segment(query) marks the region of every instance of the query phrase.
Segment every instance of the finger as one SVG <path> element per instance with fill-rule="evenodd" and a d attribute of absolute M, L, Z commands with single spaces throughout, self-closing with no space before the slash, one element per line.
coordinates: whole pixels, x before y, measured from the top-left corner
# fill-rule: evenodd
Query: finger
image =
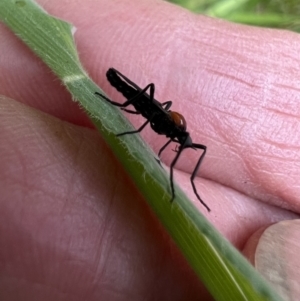
<path fill-rule="evenodd" d="M 22 296 L 23 300 L 112 300 L 146 299 L 151 295 L 154 299 L 197 300 L 199 295 L 204 294 L 200 284 L 152 215 L 116 160 L 95 131 L 71 125 L 13 101 L 1 98 L 0 103 L 1 116 L 0 147 L 0 214 L 0 300 L 14 300 Z"/>
<path fill-rule="evenodd" d="M 271 283 L 274 285 L 274 289 L 282 296 L 284 300 L 297 300 L 300 292 L 299 283 L 300 276 L 298 267 L 300 263 L 299 258 L 299 220 L 294 220 L 292 221 L 285 221 L 272 225 L 266 229 L 261 229 L 250 238 L 245 248 L 244 253 L 251 261 L 259 272 Z"/>
<path fill-rule="evenodd" d="M 298 35 L 284 31 L 267 30 L 238 25 L 194 15 L 180 8 L 164 2 L 146 1 L 137 2 L 128 0 L 123 2 L 115 1 L 90 2 L 82 11 L 76 13 L 76 5 L 62 2 L 60 9 L 69 6 L 60 13 L 56 7 L 45 3 L 50 10 L 71 21 L 81 29 L 77 31 L 78 47 L 84 64 L 95 78 L 102 83 L 105 70 L 113 65 L 142 87 L 151 82 L 156 82 L 156 98 L 162 101 L 170 99 L 174 101 L 172 109 L 180 112 L 186 117 L 191 137 L 195 142 L 207 145 L 208 149 L 206 157 L 199 173 L 205 177 L 237 190 L 258 200 L 299 212 L 300 208 L 299 191 L 300 187 L 297 183 L 300 175 L 299 161 L 300 139 L 300 117 L 299 104 L 300 70 L 294 67 L 298 59 L 299 50 Z M 176 167 L 186 171 L 192 171 L 199 156 L 198 152 L 192 150 L 184 152 Z M 149 128 L 141 133 L 157 151 L 164 143 L 164 137 L 159 137 Z M 164 154 L 164 159 L 168 164 L 174 159 L 170 148 Z M 138 117 L 134 122 L 137 126 L 142 123 Z M 96 21 L 83 23 L 84 18 Z M 107 91 L 113 91 L 106 82 Z M 101 10 L 96 8 L 101 5 Z M 114 91 L 113 96 L 118 94 Z"/>
<path fill-rule="evenodd" d="M 95 1 L 89 0 L 83 8 L 78 9 L 78 3 L 66 1 L 55 2 L 39 1 L 50 12 L 73 23 L 78 29 L 75 36 L 81 59 L 91 75 L 100 83 L 105 82 L 104 75 L 107 68 L 113 66 L 124 72 L 128 77 L 141 85 L 154 82 L 161 87 L 156 89 L 158 99 L 163 101 L 167 99 L 174 100 L 174 110 L 180 111 L 186 118 L 193 141 L 207 145 L 208 151 L 200 171 L 201 175 L 246 194 L 254 198 L 299 212 L 299 187 L 297 183 L 299 176 L 299 137 L 298 86 L 299 70 L 293 67 L 298 59 L 298 36 L 292 33 L 247 27 L 194 15 L 180 8 L 164 2 L 142 1 L 137 6 L 135 1 Z M 191 172 L 199 155 L 192 151 L 184 153 L 176 167 Z M 159 137 L 149 129 L 145 129 L 144 136 L 156 150 L 164 143 L 164 137 Z M 173 158 L 171 150 L 166 150 L 163 158 L 169 164 Z M 55 107 L 62 117 L 65 105 L 63 111 L 61 107 Z"/>
<path fill-rule="evenodd" d="M 212 211 L 209 214 L 207 211 L 197 199 L 192 191 L 189 174 L 179 171 L 175 172 L 175 179 L 180 186 L 186 193 L 195 206 L 201 211 L 226 238 L 240 250 L 242 249 L 251 235 L 259 229 L 283 220 L 290 220 L 299 218 L 299 215 L 292 212 L 254 199 L 244 194 L 215 182 L 205 179 L 197 178 L 195 182 L 197 188 L 200 195 L 208 204 Z"/>
<path fill-rule="evenodd" d="M 71 101 L 71 97 L 61 83 L 45 64 L 33 54 L 31 50 L 0 22 L 0 49 L 1 53 L 0 70 L 0 94 L 5 95 L 37 109 L 41 110 L 61 119 L 77 124 L 91 126 L 91 123 L 75 102 Z"/>

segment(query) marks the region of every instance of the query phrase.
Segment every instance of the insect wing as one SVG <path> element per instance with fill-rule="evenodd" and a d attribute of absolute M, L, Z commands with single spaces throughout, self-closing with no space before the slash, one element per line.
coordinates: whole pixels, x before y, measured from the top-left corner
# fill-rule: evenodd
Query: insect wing
<path fill-rule="evenodd" d="M 130 80 L 120 72 L 117 70 L 113 68 L 111 68 L 110 67 L 109 72 L 114 72 L 116 74 L 123 80 L 132 87 L 134 88 L 139 92 L 143 90 L 133 82 Z"/>

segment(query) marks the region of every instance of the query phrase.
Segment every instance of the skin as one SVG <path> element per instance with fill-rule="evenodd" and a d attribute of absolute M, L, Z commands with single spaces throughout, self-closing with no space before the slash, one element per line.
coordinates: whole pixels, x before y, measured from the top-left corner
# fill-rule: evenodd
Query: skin
<path fill-rule="evenodd" d="M 253 242 L 249 243 L 248 238 L 261 228 L 280 221 L 298 218 L 300 210 L 300 188 L 298 181 L 300 174 L 300 101 L 299 36 L 291 32 L 248 27 L 195 15 L 181 8 L 161 1 L 99 0 L 87 0 L 84 5 L 77 1 L 40 0 L 39 2 L 49 13 L 71 22 L 77 28 L 75 39 L 82 63 L 92 78 L 116 101 L 125 101 L 105 80 L 105 71 L 112 66 L 142 87 L 151 82 L 156 83 L 156 99 L 162 101 L 173 100 L 173 109 L 185 115 L 193 142 L 204 144 L 209 148 L 195 186 L 212 211 L 209 215 L 195 198 L 188 178 L 199 155 L 195 150 L 186 150 L 177 165 L 176 180 L 191 198 L 199 210 L 241 251 L 248 240 L 248 255 L 251 259 L 256 248 L 249 248 L 259 239 L 259 235 L 252 236 Z M 110 150 L 93 127 L 87 117 L 45 65 L 37 58 L 4 26 L 0 24 L 0 95 L 0 140 L 0 300 L 200 300 L 212 300 L 209 295 L 188 266 Z M 157 153 L 166 137 L 159 137 L 148 127 L 141 135 Z M 162 159 L 167 166 L 174 156 L 171 147 L 163 153 Z M 140 117 L 127 116 L 136 127 L 142 123 Z"/>

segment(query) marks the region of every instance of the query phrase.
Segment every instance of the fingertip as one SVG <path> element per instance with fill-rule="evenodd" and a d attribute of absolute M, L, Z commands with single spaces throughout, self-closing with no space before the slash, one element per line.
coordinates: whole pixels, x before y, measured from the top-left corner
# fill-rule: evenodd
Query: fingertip
<path fill-rule="evenodd" d="M 261 274 L 271 283 L 279 294 L 286 300 L 297 300 L 300 293 L 299 281 L 300 279 L 300 272 L 299 268 L 300 262 L 299 256 L 300 248 L 300 231 L 299 233 L 300 224 L 300 220 L 291 220 L 277 223 L 272 225 L 267 228 L 261 229 L 254 233 L 248 241 L 243 251 L 244 254 Z"/>

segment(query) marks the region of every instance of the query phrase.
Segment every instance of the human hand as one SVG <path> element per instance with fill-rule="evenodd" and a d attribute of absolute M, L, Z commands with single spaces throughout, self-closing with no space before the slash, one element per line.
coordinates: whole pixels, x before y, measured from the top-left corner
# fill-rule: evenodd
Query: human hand
<path fill-rule="evenodd" d="M 178 164 L 177 181 L 187 192 L 198 208 L 240 249 L 254 231 L 271 223 L 298 217 L 299 207 L 297 179 L 299 175 L 299 95 L 299 71 L 296 67 L 299 49 L 298 36 L 293 33 L 240 26 L 192 14 L 168 3 L 157 1 L 88 1 L 80 5 L 75 1 L 38 1 L 50 13 L 74 24 L 77 29 L 75 38 L 82 62 L 89 73 L 114 100 L 123 100 L 106 82 L 105 71 L 110 67 L 115 67 L 142 87 L 153 81 L 156 85 L 156 98 L 161 101 L 173 100 L 173 108 L 185 115 L 193 141 L 207 145 L 208 151 L 199 174 L 207 179 L 197 179 L 196 184 L 199 192 L 212 210 L 210 214 L 198 203 L 191 189 L 188 172 L 192 170 L 199 154 L 192 150 L 186 151 Z M 0 241 L 0 260 L 1 266 L 0 299 L 7 300 L 21 299 L 71 300 L 117 300 L 140 299 L 193 300 L 209 298 L 173 244 L 162 229 L 121 167 L 84 114 L 49 70 L 11 33 L 1 25 L 0 44 L 2 54 L 0 80 L 1 93 L 18 101 L 1 98 L 1 154 Z M 148 128 L 141 134 L 157 152 L 166 137 L 159 137 Z M 162 156 L 165 162 L 170 164 L 174 154 L 170 149 Z M 141 124 L 141 118 L 131 119 L 135 125 Z"/>

